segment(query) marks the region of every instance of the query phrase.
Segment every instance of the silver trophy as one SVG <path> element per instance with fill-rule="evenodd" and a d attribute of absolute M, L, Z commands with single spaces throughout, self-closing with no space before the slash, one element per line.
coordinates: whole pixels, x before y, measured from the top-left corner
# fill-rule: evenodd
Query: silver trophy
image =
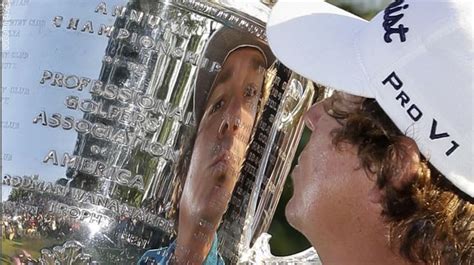
<path fill-rule="evenodd" d="M 266 43 L 265 24 L 271 4 L 265 1 L 123 0 L 10 0 L 3 3 L 2 48 L 2 252 L 4 263 L 78 264 L 154 264 L 174 261 L 200 264 L 208 257 L 216 246 L 216 259 L 232 264 L 259 260 L 249 256 L 258 237 L 268 229 L 302 131 L 302 115 L 315 99 L 315 89 L 312 84 L 277 62 Z"/>

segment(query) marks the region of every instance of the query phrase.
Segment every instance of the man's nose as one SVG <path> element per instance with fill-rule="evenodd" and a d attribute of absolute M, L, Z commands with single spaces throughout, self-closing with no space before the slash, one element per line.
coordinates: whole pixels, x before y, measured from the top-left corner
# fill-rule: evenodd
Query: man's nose
<path fill-rule="evenodd" d="M 242 125 L 243 127 L 242 120 L 242 115 L 243 107 L 242 103 L 238 97 L 233 97 L 227 106 L 223 114 L 223 119 L 219 128 L 219 133 L 218 133 L 221 137 L 227 134 L 234 136 L 241 131 Z"/>
<path fill-rule="evenodd" d="M 219 131 L 218 134 L 221 138 L 227 134 L 234 135 L 238 132 L 240 127 L 241 127 L 241 120 L 239 115 L 232 115 L 234 116 L 229 115 L 225 115 L 219 127 Z"/>

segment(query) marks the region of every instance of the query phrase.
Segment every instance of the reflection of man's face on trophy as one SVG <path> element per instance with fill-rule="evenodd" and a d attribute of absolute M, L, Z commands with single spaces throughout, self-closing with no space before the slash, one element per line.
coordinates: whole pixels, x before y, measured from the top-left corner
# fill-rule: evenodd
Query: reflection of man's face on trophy
<path fill-rule="evenodd" d="M 210 245 L 220 220 L 226 209 L 235 185 L 237 181 L 251 135 L 253 125 L 256 119 L 259 99 L 261 95 L 264 78 L 265 57 L 259 49 L 252 47 L 240 47 L 231 52 L 226 59 L 213 84 L 202 119 L 199 126 L 188 172 L 183 190 L 179 208 L 178 245 L 180 241 L 180 236 L 187 230 L 197 228 L 204 234 L 210 234 L 210 238 L 203 238 L 200 244 Z"/>
<path fill-rule="evenodd" d="M 192 195 L 192 210 L 212 219 L 218 213 L 222 214 L 237 179 L 239 170 L 242 163 L 256 116 L 257 107 L 263 83 L 263 73 L 262 68 L 265 62 L 264 58 L 260 51 L 254 48 L 247 47 L 235 50 L 228 56 L 214 82 L 198 132 L 194 148 L 189 171 L 184 190 L 182 204 L 187 204 L 186 200 L 188 195 Z"/>

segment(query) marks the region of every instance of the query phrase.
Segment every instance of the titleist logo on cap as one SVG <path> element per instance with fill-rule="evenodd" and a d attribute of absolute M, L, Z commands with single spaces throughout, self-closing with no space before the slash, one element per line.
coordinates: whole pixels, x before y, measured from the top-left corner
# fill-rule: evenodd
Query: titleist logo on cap
<path fill-rule="evenodd" d="M 385 42 L 389 43 L 392 42 L 391 34 L 399 34 L 401 43 L 406 41 L 406 34 L 410 29 L 402 24 L 396 25 L 405 16 L 401 11 L 408 8 L 409 6 L 408 4 L 402 5 L 404 2 L 404 0 L 397 0 L 389 5 L 385 10 L 383 20 L 384 18 L 383 26 L 385 30 L 384 38 Z"/>

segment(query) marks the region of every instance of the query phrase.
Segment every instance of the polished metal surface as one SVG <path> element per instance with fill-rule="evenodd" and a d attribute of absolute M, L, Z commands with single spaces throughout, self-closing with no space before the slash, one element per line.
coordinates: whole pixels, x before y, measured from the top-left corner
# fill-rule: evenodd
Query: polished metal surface
<path fill-rule="evenodd" d="M 302 131 L 302 115 L 312 102 L 315 92 L 312 84 L 277 62 L 266 44 L 264 21 L 270 9 L 262 1 L 208 1 L 174 0 L 162 1 L 86 0 L 11 0 L 3 3 L 5 8 L 2 30 L 2 233 L 2 264 L 20 260 L 45 264 L 132 264 L 137 262 L 146 250 L 167 247 L 184 229 L 179 228 L 180 203 L 194 169 L 201 138 L 205 136 L 214 155 L 226 151 L 234 162 L 220 177 L 233 179 L 226 187 L 230 190 L 225 209 L 216 215 L 222 220 L 216 229 L 219 255 L 229 264 L 238 263 L 259 235 L 268 229 Z M 231 78 L 252 76 L 261 83 L 251 82 L 256 103 L 248 104 L 250 116 L 242 114 L 245 103 L 233 114 L 220 114 L 215 118 L 221 125 L 233 121 L 241 133 L 232 136 L 231 142 L 240 142 L 239 152 L 232 143 L 225 151 L 222 143 L 212 137 L 211 102 L 228 67 L 232 67 Z M 243 50 L 262 58 L 258 70 L 229 64 L 250 63 L 256 60 L 234 55 Z M 228 102 L 238 102 L 230 96 Z"/>

